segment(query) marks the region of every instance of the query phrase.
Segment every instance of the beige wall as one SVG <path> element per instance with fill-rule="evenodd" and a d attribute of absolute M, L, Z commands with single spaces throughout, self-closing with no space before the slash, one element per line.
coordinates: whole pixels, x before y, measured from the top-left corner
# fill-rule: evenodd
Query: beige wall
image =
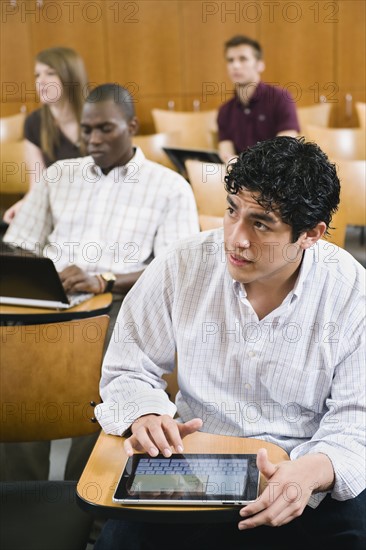
<path fill-rule="evenodd" d="M 23 103 L 30 111 L 37 106 L 33 77 L 33 58 L 38 51 L 49 46 L 62 45 L 75 48 L 85 59 L 90 79 L 94 84 L 112 81 L 127 86 L 134 95 L 143 133 L 153 132 L 153 125 L 150 112 L 153 107 L 167 108 L 168 101 L 174 100 L 176 110 L 191 110 L 194 99 L 200 100 L 202 110 L 216 107 L 229 98 L 232 88 L 227 78 L 223 58 L 223 42 L 234 34 L 243 33 L 258 39 L 263 45 L 267 69 L 263 75 L 263 81 L 278 83 L 291 91 L 300 106 L 314 104 L 322 94 L 333 104 L 332 123 L 336 126 L 356 126 L 357 121 L 354 109 L 354 101 L 365 101 L 365 0 L 247 0 L 239 1 L 161 0 L 1 0 L 1 112 L 3 116 L 17 112 Z M 347 113 L 345 97 L 349 93 L 353 98 L 353 109 Z"/>

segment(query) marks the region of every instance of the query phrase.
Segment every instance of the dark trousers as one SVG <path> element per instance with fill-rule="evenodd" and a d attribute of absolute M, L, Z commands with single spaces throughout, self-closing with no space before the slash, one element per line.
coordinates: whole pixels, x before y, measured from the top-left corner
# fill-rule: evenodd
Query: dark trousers
<path fill-rule="evenodd" d="M 93 550 L 218 550 L 224 548 L 231 550 L 318 550 L 330 549 L 335 550 L 364 550 L 366 546 L 366 490 L 357 497 L 346 501 L 336 501 L 328 495 L 315 510 L 307 506 L 302 515 L 286 525 L 276 528 L 265 526 L 239 532 L 237 525 L 240 519 L 235 523 L 183 524 L 166 524 L 129 522 L 117 520 L 107 521 Z"/>
<path fill-rule="evenodd" d="M 0 482 L 5 481 L 36 481 L 47 480 L 49 476 L 50 464 L 50 441 L 39 441 L 37 442 L 15 443 L 0 443 Z M 100 432 L 95 434 L 73 438 L 65 469 L 64 476 L 64 480 L 77 480 L 79 479 Z"/>

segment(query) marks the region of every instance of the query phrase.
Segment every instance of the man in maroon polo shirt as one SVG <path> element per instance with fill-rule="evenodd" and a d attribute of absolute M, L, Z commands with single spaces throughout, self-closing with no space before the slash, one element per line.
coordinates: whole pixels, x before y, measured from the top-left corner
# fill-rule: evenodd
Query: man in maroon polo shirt
<path fill-rule="evenodd" d="M 232 38 L 225 43 L 225 55 L 229 77 L 235 85 L 235 95 L 232 99 L 221 106 L 218 116 L 219 152 L 221 157 L 224 162 L 258 142 L 273 138 L 281 135 L 296 137 L 300 131 L 294 102 L 288 91 L 261 82 L 261 74 L 265 68 L 261 47 L 258 42 L 248 37 L 240 35 Z"/>

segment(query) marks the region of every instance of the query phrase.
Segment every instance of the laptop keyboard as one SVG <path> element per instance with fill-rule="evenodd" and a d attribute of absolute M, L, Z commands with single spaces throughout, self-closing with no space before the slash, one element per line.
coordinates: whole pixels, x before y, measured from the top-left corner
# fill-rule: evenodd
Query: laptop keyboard
<path fill-rule="evenodd" d="M 78 293 L 76 294 L 67 294 L 67 297 L 69 301 L 70 307 L 73 307 L 93 297 L 95 295 L 91 293 Z"/>

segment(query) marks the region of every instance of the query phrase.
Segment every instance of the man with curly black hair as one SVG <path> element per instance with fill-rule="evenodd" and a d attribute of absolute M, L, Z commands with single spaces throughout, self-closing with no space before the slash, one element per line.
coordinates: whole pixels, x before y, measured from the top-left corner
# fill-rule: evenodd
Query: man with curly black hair
<path fill-rule="evenodd" d="M 128 455 L 141 448 L 152 456 L 182 452 L 184 436 L 197 430 L 217 434 L 261 439 L 277 444 L 288 452 L 290 460 L 274 465 L 263 448 L 258 453 L 257 466 L 269 483 L 259 499 L 238 511 L 238 530 L 233 524 L 165 525 L 108 521 L 95 550 L 176 548 L 181 549 L 252 549 L 323 548 L 359 550 L 365 546 L 365 398 L 365 333 L 365 273 L 361 265 L 347 252 L 322 239 L 339 204 L 340 185 L 335 167 L 315 144 L 289 137 L 277 137 L 246 150 L 229 166 L 226 181 L 228 207 L 224 220 L 224 230 L 209 231 L 181 242 L 151 264 L 125 300 L 104 362 L 101 384 L 102 404 L 97 407 L 98 419 L 107 433 L 127 436 L 124 445 Z M 173 370 L 176 351 L 179 359 L 178 379 L 179 389 L 174 405 L 167 396 L 162 375 Z M 126 341 L 126 327 L 136 327 L 133 336 Z"/>

